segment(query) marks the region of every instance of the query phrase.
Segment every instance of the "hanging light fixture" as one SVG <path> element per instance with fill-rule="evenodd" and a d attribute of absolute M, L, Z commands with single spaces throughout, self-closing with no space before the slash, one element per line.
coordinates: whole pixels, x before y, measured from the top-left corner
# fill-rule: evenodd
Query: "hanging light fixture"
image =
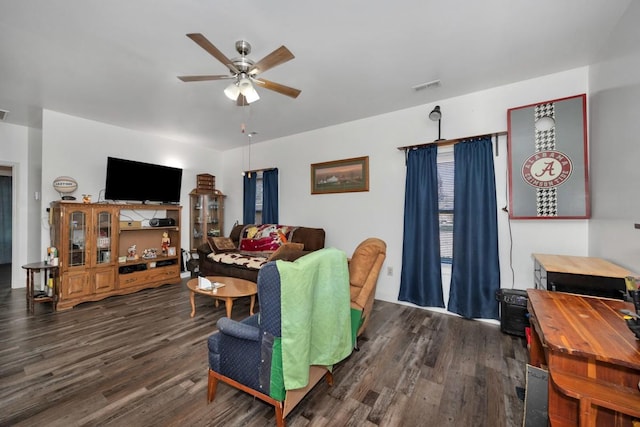
<path fill-rule="evenodd" d="M 240 90 L 236 82 L 235 82 L 231 84 L 224 90 L 225 95 L 230 99 L 230 100 L 235 101 L 240 93 Z"/>
<path fill-rule="evenodd" d="M 224 91 L 225 95 L 232 101 L 237 101 L 237 99 L 240 94 L 243 95 L 247 103 L 249 104 L 256 101 L 260 99 L 259 95 L 255 89 L 250 79 L 246 73 L 241 73 L 236 77 L 236 81 L 230 84 Z"/>
<path fill-rule="evenodd" d="M 254 102 L 260 99 L 258 94 L 250 80 L 246 74 L 242 73 L 238 81 L 238 85 L 239 91 L 246 99 L 248 103 Z"/>
<path fill-rule="evenodd" d="M 442 140 L 441 135 L 441 122 L 442 112 L 441 114 L 440 106 L 435 106 L 435 107 L 429 114 L 429 119 L 433 121 L 437 121 L 438 123 L 438 139 L 435 141 L 439 141 Z"/>

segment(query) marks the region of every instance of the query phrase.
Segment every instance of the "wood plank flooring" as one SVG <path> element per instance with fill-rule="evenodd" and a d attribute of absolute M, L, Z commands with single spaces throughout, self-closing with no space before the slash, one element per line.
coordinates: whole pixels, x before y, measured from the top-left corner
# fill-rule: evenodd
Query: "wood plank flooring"
<path fill-rule="evenodd" d="M 224 384 L 219 384 L 215 402 L 206 404 L 207 366 L 206 338 L 215 331 L 216 321 L 225 314 L 224 306 L 215 307 L 212 300 L 196 295 L 196 317 L 190 318 L 189 293 L 184 279 L 182 285 L 168 285 L 155 289 L 80 305 L 68 311 L 52 313 L 48 304 L 36 305 L 35 315 L 27 315 L 24 289 L 0 290 L 0 426 L 258 426 L 275 426 L 272 407 Z M 517 398 L 516 387 L 524 387 L 527 352 L 523 339 L 500 333 L 498 326 L 376 300 L 369 328 L 359 341 L 361 349 L 335 367 L 333 387 L 321 381 L 286 419 L 288 426 L 466 426 L 509 427 L 522 425 L 523 402 Z M 233 310 L 234 319 L 248 316 L 248 298 L 237 300 Z"/>

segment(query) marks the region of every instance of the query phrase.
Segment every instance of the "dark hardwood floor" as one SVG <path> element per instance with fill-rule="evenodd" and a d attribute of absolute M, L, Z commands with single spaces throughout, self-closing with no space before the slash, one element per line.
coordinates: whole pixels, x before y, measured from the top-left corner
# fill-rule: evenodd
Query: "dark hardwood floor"
<path fill-rule="evenodd" d="M 49 304 L 36 305 L 35 315 L 26 315 L 25 289 L 0 289 L 0 426 L 77 426 L 86 425 L 119 426 L 275 426 L 273 407 L 224 384 L 219 384 L 216 401 L 206 404 L 207 364 L 206 338 L 215 330 L 216 321 L 225 314 L 224 306 L 215 307 L 210 299 L 196 296 L 196 317 L 190 318 L 189 294 L 184 279 L 182 285 L 171 285 L 92 303 L 84 303 L 68 311 L 52 313 Z M 370 325 L 360 341 L 360 349 L 335 367 L 333 387 L 320 382 L 287 418 L 287 426 L 522 426 L 523 403 L 517 396 L 516 387 L 523 387 L 527 352 L 523 339 L 500 333 L 498 326 L 376 300 Z M 248 301 L 238 300 L 233 309 L 234 319 L 248 316 Z"/>

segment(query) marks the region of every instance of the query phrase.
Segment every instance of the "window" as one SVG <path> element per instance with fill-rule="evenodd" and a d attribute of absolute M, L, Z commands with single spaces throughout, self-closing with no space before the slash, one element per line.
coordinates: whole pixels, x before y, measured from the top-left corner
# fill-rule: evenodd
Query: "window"
<path fill-rule="evenodd" d="M 269 223 L 277 224 L 279 219 L 278 210 L 278 168 L 258 171 L 251 171 L 251 176 L 247 175 L 243 177 L 243 220 L 246 224 L 250 223 L 260 224 Z"/>
<path fill-rule="evenodd" d="M 445 153 L 438 156 L 438 191 L 439 213 L 439 223 L 440 241 L 441 263 L 451 264 L 453 257 L 453 242 L 454 204 L 454 166 L 453 153 Z"/>
<path fill-rule="evenodd" d="M 255 213 L 255 224 L 262 224 L 262 217 L 263 195 L 263 172 L 257 172 L 256 185 L 256 190 Z"/>

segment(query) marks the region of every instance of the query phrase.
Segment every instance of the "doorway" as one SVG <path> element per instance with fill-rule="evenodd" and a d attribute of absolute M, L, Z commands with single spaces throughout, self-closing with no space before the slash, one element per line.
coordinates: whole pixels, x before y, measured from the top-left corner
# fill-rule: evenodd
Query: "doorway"
<path fill-rule="evenodd" d="M 13 202 L 12 187 L 13 171 L 11 166 L 0 166 L 0 290 L 11 289 L 12 251 L 12 200 Z"/>

